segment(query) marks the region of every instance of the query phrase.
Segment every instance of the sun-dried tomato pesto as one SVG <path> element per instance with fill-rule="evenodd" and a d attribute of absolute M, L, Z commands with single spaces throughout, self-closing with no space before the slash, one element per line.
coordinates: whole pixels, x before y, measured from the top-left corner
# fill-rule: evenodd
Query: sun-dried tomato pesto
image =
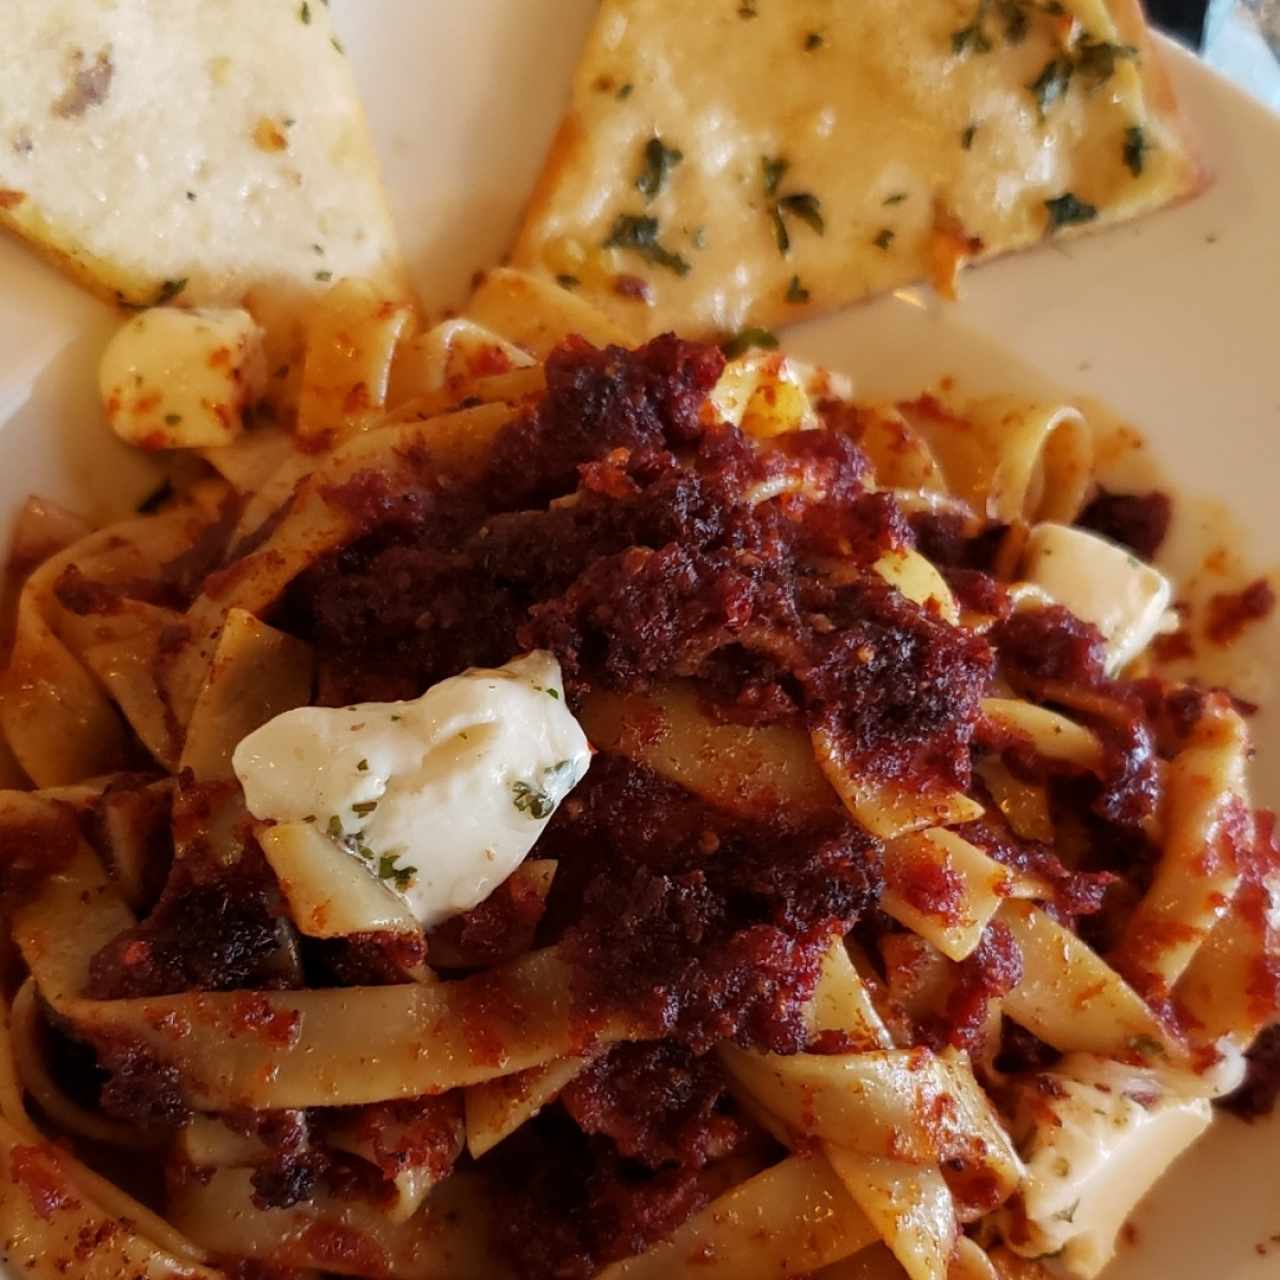
<path fill-rule="evenodd" d="M 955 831 L 1002 865 L 1047 886 L 1043 908 L 1105 952 L 1152 876 L 1159 773 L 1201 714 L 1203 697 L 1151 679 L 1122 683 L 1107 677 L 1101 633 L 1061 607 L 1018 610 L 992 569 L 1007 528 L 946 514 L 911 514 L 873 482 L 856 412 L 821 406 L 827 428 L 756 441 L 720 419 L 708 398 L 725 368 L 722 350 L 666 336 L 632 352 L 569 340 L 547 360 L 545 397 L 498 433 L 483 474 L 465 486 L 442 484 L 430 459 L 407 452 L 408 486 L 367 470 L 322 493 L 359 532 L 292 582 L 268 620 L 312 646 L 325 705 L 417 697 L 437 681 L 541 647 L 558 658 L 572 711 L 597 692 L 636 693 L 686 681 L 713 720 L 828 734 L 858 778 L 921 791 L 965 790 L 985 802 L 986 816 Z M 890 988 L 929 948 L 881 910 L 883 891 L 943 924 L 961 921 L 966 889 L 958 870 L 886 846 L 850 818 L 833 793 L 804 812 L 727 813 L 622 754 L 601 752 L 542 832 L 532 856 L 555 864 L 551 880 L 509 881 L 478 906 L 421 937 L 379 932 L 325 940 L 299 937 L 246 821 L 239 861 L 224 867 L 203 852 L 218 797 L 183 777 L 175 790 L 176 843 L 182 850 L 152 911 L 93 957 L 88 994 L 110 999 L 186 991 L 235 991 L 243 1033 L 285 1041 L 295 1030 L 258 991 L 275 987 L 372 986 L 411 980 L 432 964 L 443 982 L 552 944 L 568 962 L 567 1006 L 585 1066 L 537 1116 L 476 1161 L 464 1151 L 460 1091 L 431 1099 L 231 1118 L 264 1152 L 251 1177 L 255 1204 L 285 1209 L 319 1195 L 391 1204 L 397 1175 L 412 1167 L 438 1179 L 457 1166 L 478 1174 L 492 1203 L 498 1243 L 523 1280 L 585 1277 L 660 1240 L 716 1195 L 778 1156 L 778 1146 L 738 1104 L 714 1049 L 725 1042 L 778 1054 L 851 1052 L 855 1042 L 839 1030 L 815 1034 L 809 1008 L 829 948 L 850 934 Z M 1022 956 L 1009 928 L 994 919 L 930 1012 L 885 1007 L 897 1043 L 979 1050 L 991 1030 L 991 1006 L 1021 980 Z M 106 1110 L 157 1126 L 188 1115 L 183 1082 L 133 1043 L 101 1041 L 93 1084 Z M 1047 761 L 981 713 L 999 670 L 1010 688 L 1087 724 L 1103 744 L 1100 766 Z M 976 759 L 1040 788 L 1053 825 L 1074 835 L 1056 847 L 1017 835 L 971 772 Z M 1160 543 L 1169 515 L 1162 498 L 1101 494 L 1080 522 L 1147 552 Z M 875 571 L 885 554 L 915 549 L 935 561 L 974 626 L 951 625 L 936 602 L 912 602 Z M 125 593 L 183 603 L 227 525 L 220 521 L 188 560 Z M 385 1270 L 372 1240 L 329 1223 L 309 1243 L 338 1270 Z M 779 187 L 786 165 L 764 169 L 780 235 L 821 228 L 817 200 Z M 64 607 L 87 613 L 117 609 L 121 595 L 69 572 L 56 587 Z M 1010 1023 L 999 1044 L 1001 1067 L 1043 1067 L 1054 1052 Z M 955 1152 L 943 1164 L 964 1205 L 995 1203 L 978 1164 Z M 636 215 L 616 243 L 663 266 L 656 222 Z M 680 157 L 654 138 L 638 191 L 656 195 Z M 646 1028 L 647 1042 L 604 1047 L 592 1039 L 601 1026 L 623 1017 Z M 0 874 L 22 886 L 31 860 L 20 846 L 0 851 Z M 56 858 L 74 847 L 75 819 L 62 814 L 45 837 Z M 241 573 L 235 560 L 203 580 L 215 598 Z M 487 1003 L 465 1029 L 487 1045 L 493 1034 Z M 477 976 L 498 1007 L 504 998 L 501 974 Z"/>

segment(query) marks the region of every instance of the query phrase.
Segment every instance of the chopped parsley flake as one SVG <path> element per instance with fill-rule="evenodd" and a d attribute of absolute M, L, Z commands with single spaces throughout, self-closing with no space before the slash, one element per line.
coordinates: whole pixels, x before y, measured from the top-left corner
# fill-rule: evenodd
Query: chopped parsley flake
<path fill-rule="evenodd" d="M 163 305 L 169 302 L 184 290 L 188 283 L 188 277 L 173 279 L 168 279 L 162 282 L 157 292 L 155 305 Z"/>
<path fill-rule="evenodd" d="M 789 161 L 780 157 L 763 157 L 761 161 L 765 195 L 771 197 L 775 195 L 779 184 L 789 167 Z"/>
<path fill-rule="evenodd" d="M 336 840 L 342 839 L 344 832 L 343 824 L 340 817 L 336 814 L 330 816 L 327 824 L 326 831 L 329 836 Z"/>
<path fill-rule="evenodd" d="M 784 256 L 788 254 L 791 246 L 790 234 L 785 221 L 778 206 L 774 204 L 770 211 L 775 233 L 775 239 L 779 250 Z"/>
<path fill-rule="evenodd" d="M 373 812 L 377 807 L 379 801 L 373 800 L 374 801 L 360 802 L 352 805 L 353 812 L 357 815 L 362 817 L 367 816 Z"/>
<path fill-rule="evenodd" d="M 1002 26 L 1005 43 L 1012 46 L 1021 44 L 1028 36 L 1031 13 L 1036 12 L 1056 16 L 1066 12 L 1059 0 L 993 0 L 980 0 L 972 23 L 952 33 L 951 41 L 953 52 L 958 55 L 969 52 L 985 53 L 993 49 L 992 40 L 986 26 L 986 21 L 992 6 Z"/>
<path fill-rule="evenodd" d="M 791 304 L 803 304 L 809 302 L 811 295 L 809 289 L 803 286 L 798 275 L 793 275 L 787 288 L 786 299 Z"/>
<path fill-rule="evenodd" d="M 554 791 L 561 789 L 567 775 L 572 775 L 573 761 L 567 759 L 545 768 L 542 787 L 519 779 L 512 786 L 514 808 L 536 820 L 548 818 L 554 813 L 558 802 L 553 796 Z"/>
<path fill-rule="evenodd" d="M 646 144 L 644 151 L 644 167 L 635 184 L 648 201 L 656 197 L 661 191 L 671 171 L 680 164 L 684 157 L 679 149 L 667 147 L 656 134 Z"/>
<path fill-rule="evenodd" d="M 332 272 L 328 270 L 319 270 L 314 273 L 315 280 L 322 282 L 327 282 L 332 280 Z"/>
<path fill-rule="evenodd" d="M 894 192 L 887 196 L 881 203 L 885 206 L 891 206 L 900 204 L 908 199 L 908 192 Z"/>
<path fill-rule="evenodd" d="M 782 196 L 778 202 L 780 210 L 798 217 L 807 224 L 820 235 L 825 232 L 825 224 L 821 212 L 820 200 L 811 193 L 801 192 Z"/>
<path fill-rule="evenodd" d="M 720 345 L 726 358 L 732 360 L 744 355 L 747 351 L 754 348 L 769 349 L 777 348 L 779 344 L 778 338 L 771 332 L 759 327 L 747 327 Z"/>
<path fill-rule="evenodd" d="M 299 18 L 305 24 L 310 24 L 311 20 L 311 13 L 310 6 L 307 0 L 303 0 L 299 10 Z"/>
<path fill-rule="evenodd" d="M 826 230 L 819 199 L 809 192 L 796 192 L 777 196 L 778 186 L 789 168 L 789 161 L 779 157 L 763 157 L 762 162 L 764 193 L 773 201 L 768 211 L 773 226 L 778 250 L 785 256 L 791 248 L 791 236 L 787 221 L 787 215 L 799 218 L 821 235 Z"/>
<path fill-rule="evenodd" d="M 580 277 L 570 274 L 565 273 L 556 275 L 556 282 L 560 287 L 571 290 L 579 287 L 581 283 Z"/>
<path fill-rule="evenodd" d="M 679 276 L 686 276 L 691 269 L 689 262 L 681 256 L 665 248 L 659 241 L 659 224 L 656 218 L 640 215 L 620 214 L 615 221 L 608 237 L 604 242 L 604 247 L 625 249 L 635 251 L 646 260 L 675 272 Z"/>
<path fill-rule="evenodd" d="M 752 19 L 758 16 L 757 0 L 742 0 L 737 11 L 739 17 L 745 19 Z"/>
<path fill-rule="evenodd" d="M 1073 62 L 1064 56 L 1050 59 L 1034 82 L 1028 86 L 1037 104 L 1042 121 L 1054 103 L 1065 95 L 1069 87 L 1074 69 Z"/>
<path fill-rule="evenodd" d="M 1072 192 L 1067 192 L 1060 196 L 1049 199 L 1044 202 L 1049 214 L 1049 226 L 1051 231 L 1056 231 L 1063 227 L 1088 222 L 1097 217 L 1097 207 L 1079 199 Z"/>
<path fill-rule="evenodd" d="M 164 418 L 164 422 L 168 425 L 178 425 L 182 420 L 182 416 L 177 413 L 167 413 Z"/>
<path fill-rule="evenodd" d="M 384 854 L 379 857 L 378 861 L 377 872 L 379 879 L 384 881 L 393 880 L 397 890 L 403 892 L 407 889 L 418 869 L 412 866 L 404 867 L 397 867 L 398 855 L 394 854 Z"/>
<path fill-rule="evenodd" d="M 331 47 L 340 54 L 344 54 L 345 52 L 344 47 L 336 36 L 330 39 Z"/>
<path fill-rule="evenodd" d="M 1141 176 L 1144 169 L 1146 152 L 1150 149 L 1144 130 L 1141 125 L 1132 125 L 1126 131 L 1123 152 L 1124 162 L 1134 177 Z"/>
<path fill-rule="evenodd" d="M 971 149 L 978 127 L 976 123 L 971 123 L 961 132 L 961 146 L 966 151 Z"/>
<path fill-rule="evenodd" d="M 367 772 L 369 768 L 368 760 L 362 758 L 357 765 L 357 771 L 362 772 Z"/>
<path fill-rule="evenodd" d="M 1005 38 L 1007 43 L 1015 45 L 1021 43 L 1025 39 L 1028 28 L 1028 19 L 1026 8 L 1016 0 L 1000 0 L 998 10 L 1005 27 Z"/>
<path fill-rule="evenodd" d="M 885 228 L 881 229 L 874 238 L 873 242 L 876 247 L 882 250 L 887 251 L 890 247 L 895 237 L 895 232 L 890 228 Z"/>
<path fill-rule="evenodd" d="M 634 83 L 628 82 L 622 85 L 618 90 L 616 96 L 618 100 L 624 101 L 631 96 L 634 91 Z"/>
<path fill-rule="evenodd" d="M 962 55 L 970 52 L 977 53 L 988 53 L 992 46 L 984 28 L 984 22 L 989 4 L 989 0 L 980 0 L 977 10 L 973 19 L 968 25 L 953 32 L 951 36 L 951 45 L 954 55 Z"/>
<path fill-rule="evenodd" d="M 1145 1059 L 1165 1056 L 1165 1050 L 1160 1041 L 1151 1036 L 1139 1035 L 1129 1040 L 1128 1046 L 1132 1052 Z"/>
<path fill-rule="evenodd" d="M 1095 88 L 1111 77 L 1118 61 L 1134 58 L 1137 54 L 1136 48 L 1107 41 L 1095 41 L 1086 35 L 1081 37 L 1074 50 L 1077 69 L 1086 80 L 1089 88 Z"/>
<path fill-rule="evenodd" d="M 820 32 L 809 32 L 806 36 L 804 44 L 805 51 L 812 52 L 825 46 L 825 38 Z"/>
<path fill-rule="evenodd" d="M 197 199 L 197 195 L 195 191 L 189 190 L 186 193 L 186 197 L 188 201 L 194 201 Z"/>
<path fill-rule="evenodd" d="M 542 691 L 551 698 L 558 701 L 560 699 L 560 695 L 558 691 L 552 688 L 547 688 Z"/>

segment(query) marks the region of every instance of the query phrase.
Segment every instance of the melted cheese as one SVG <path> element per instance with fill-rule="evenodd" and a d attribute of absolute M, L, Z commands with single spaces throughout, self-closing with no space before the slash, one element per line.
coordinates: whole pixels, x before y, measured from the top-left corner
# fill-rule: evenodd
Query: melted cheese
<path fill-rule="evenodd" d="M 265 374 L 261 332 L 248 312 L 238 309 L 183 310 L 157 306 L 129 320 L 111 340 L 99 364 L 99 382 L 107 419 L 118 436 L 128 443 L 152 449 L 215 447 L 228 444 L 243 430 L 243 411 L 263 389 Z"/>
<path fill-rule="evenodd" d="M 302 707 L 276 717 L 238 744 L 232 760 L 252 815 L 282 824 L 308 823 L 324 834 L 345 875 L 356 861 L 400 894 L 420 924 L 430 927 L 479 904 L 520 865 L 560 802 L 587 772 L 591 752 L 581 727 L 566 707 L 558 663 L 549 653 L 536 651 L 495 670 L 475 669 L 436 685 L 416 701 L 336 708 Z M 328 926 L 323 922 L 307 929 L 315 933 Z"/>
<path fill-rule="evenodd" d="M 906 0 L 834 5 L 825 0 L 746 5 L 665 0 L 605 0 L 576 77 L 574 98 L 513 253 L 513 265 L 579 281 L 579 290 L 637 338 L 675 328 L 693 335 L 723 335 L 751 325 L 770 327 L 926 276 L 937 263 L 1031 244 L 1045 236 L 1051 219 L 1046 202 L 1069 194 L 1099 210 L 1095 225 L 1156 207 L 1191 187 L 1194 169 L 1156 98 L 1156 53 L 1146 49 L 1142 62 L 1121 55 L 1105 79 L 1089 68 L 1078 38 L 1115 45 L 1142 41 L 1140 17 L 1121 32 L 1103 0 L 1072 0 L 1066 20 L 1030 7 L 1025 38 L 1011 43 L 995 10 L 982 6 L 989 50 L 956 49 L 955 36 L 975 18 L 977 3 L 923 5 Z M 608 247 L 620 217 L 656 218 L 656 242 L 687 267 L 626 247 Z M 637 188 L 652 138 L 682 154 L 654 196 Z M 1071 84 L 1042 114 L 1032 85 L 1063 56 L 1073 61 Z M 1140 173 L 1125 158 L 1127 130 L 1143 130 Z M 786 162 L 770 191 L 764 160 Z M 617 289 L 618 276 L 639 276 L 645 289 Z M 790 245 L 780 248 L 780 216 Z"/>

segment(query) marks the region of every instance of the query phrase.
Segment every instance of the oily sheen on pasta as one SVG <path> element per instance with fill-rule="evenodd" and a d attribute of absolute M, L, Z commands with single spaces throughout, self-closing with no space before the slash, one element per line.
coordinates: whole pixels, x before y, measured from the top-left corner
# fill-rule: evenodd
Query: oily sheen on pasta
<path fill-rule="evenodd" d="M 1043 1258 L 1079 1277 L 1099 1274 L 1131 1206 L 1209 1123 L 1211 1099 L 1239 1085 L 1244 1051 L 1275 1015 L 1280 872 L 1269 819 L 1250 808 L 1247 725 L 1230 696 L 1162 680 L 1148 657 L 1153 635 L 1175 623 L 1162 576 L 1092 532 L 1093 436 L 1076 408 L 1017 400 L 859 404 L 844 380 L 759 351 L 736 357 L 668 335 L 626 350 L 580 302 L 510 273 L 494 273 L 470 316 L 427 331 L 345 282 L 315 324 L 292 413 L 236 425 L 228 445 L 190 450 L 151 510 L 102 530 L 34 500 L 19 519 L 3 706 L 0 872 L 11 943 L 0 1063 L 0 1235 L 5 1261 L 39 1277 L 391 1276 L 403 1280 L 894 1275 L 972 1280 L 1039 1275 Z"/>

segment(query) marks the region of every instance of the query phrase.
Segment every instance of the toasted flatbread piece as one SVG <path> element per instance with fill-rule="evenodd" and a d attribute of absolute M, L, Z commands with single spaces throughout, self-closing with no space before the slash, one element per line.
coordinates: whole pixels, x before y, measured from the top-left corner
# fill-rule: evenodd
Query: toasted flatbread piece
<path fill-rule="evenodd" d="M 708 336 L 776 326 L 926 277 L 948 290 L 961 263 L 1133 217 L 1193 192 L 1201 178 L 1180 127 L 1169 86 L 1136 0 L 630 0 L 604 0 L 576 75 L 571 104 L 529 208 L 510 261 L 585 295 L 637 339 L 671 328 Z"/>
<path fill-rule="evenodd" d="M 109 299 L 140 305 L 172 300 L 188 304 L 238 303 L 252 286 L 276 311 L 281 300 L 300 302 L 342 276 L 361 276 L 393 290 L 401 285 L 400 260 L 370 140 L 351 74 L 323 0 L 6 0 L 0 54 L 0 220 L 89 287 Z"/>

